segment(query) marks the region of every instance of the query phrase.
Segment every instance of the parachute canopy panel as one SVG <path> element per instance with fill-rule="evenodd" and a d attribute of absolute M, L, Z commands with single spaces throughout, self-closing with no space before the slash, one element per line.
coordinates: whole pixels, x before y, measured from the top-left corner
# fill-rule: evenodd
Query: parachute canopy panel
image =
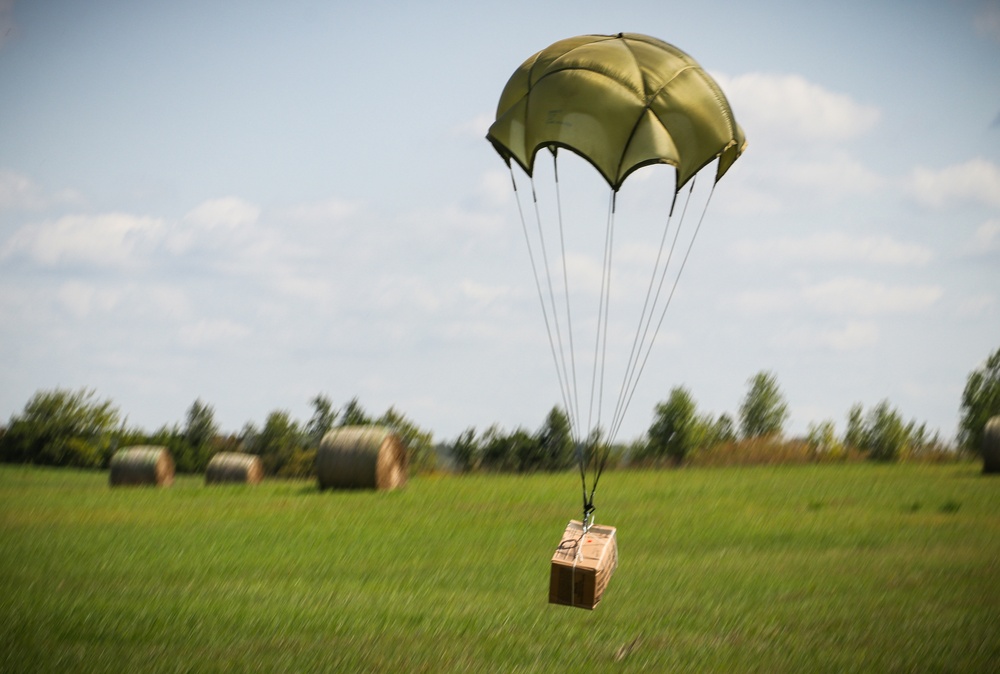
<path fill-rule="evenodd" d="M 531 176 L 536 153 L 542 148 L 567 148 L 590 162 L 616 192 L 630 173 L 643 166 L 662 163 L 676 167 L 678 190 L 703 167 L 718 158 L 716 181 L 722 177 L 743 151 L 747 142 L 720 87 L 688 54 L 665 42 L 642 34 L 624 33 L 612 36 L 590 35 L 561 40 L 532 56 L 511 76 L 501 95 L 494 123 L 486 136 L 508 165 L 512 159 Z"/>

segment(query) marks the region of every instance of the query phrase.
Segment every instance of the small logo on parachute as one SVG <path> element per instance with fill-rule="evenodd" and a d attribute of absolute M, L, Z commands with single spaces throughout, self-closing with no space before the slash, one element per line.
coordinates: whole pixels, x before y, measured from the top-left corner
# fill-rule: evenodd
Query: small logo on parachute
<path fill-rule="evenodd" d="M 548 125 L 555 125 L 565 127 L 572 127 L 572 123 L 566 120 L 563 116 L 563 110 L 559 109 L 549 110 L 546 117 L 545 123 Z"/>

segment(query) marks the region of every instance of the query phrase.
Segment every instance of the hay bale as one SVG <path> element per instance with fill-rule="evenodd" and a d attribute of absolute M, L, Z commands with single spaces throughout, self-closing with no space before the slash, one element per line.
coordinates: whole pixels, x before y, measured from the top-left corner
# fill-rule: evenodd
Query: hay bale
<path fill-rule="evenodd" d="M 995 416 L 989 419 L 984 429 L 982 444 L 982 453 L 984 462 L 983 469 L 983 473 L 1000 473 L 1000 416 Z"/>
<path fill-rule="evenodd" d="M 206 485 L 225 483 L 258 484 L 263 480 L 263 467 L 259 457 L 251 454 L 231 452 L 218 452 L 210 461 L 206 468 L 205 479 Z"/>
<path fill-rule="evenodd" d="M 408 462 L 406 449 L 399 437 L 386 428 L 375 426 L 352 426 L 333 430 L 327 433 L 321 442 L 316 455 L 316 467 L 320 490 L 332 488 L 361 488 L 387 490 L 404 486 L 407 480 Z"/>
<path fill-rule="evenodd" d="M 174 462 L 168 448 L 160 446 L 132 446 L 120 450 L 112 457 L 110 465 L 110 486 L 144 485 L 157 486 L 171 486 L 174 479 Z"/>

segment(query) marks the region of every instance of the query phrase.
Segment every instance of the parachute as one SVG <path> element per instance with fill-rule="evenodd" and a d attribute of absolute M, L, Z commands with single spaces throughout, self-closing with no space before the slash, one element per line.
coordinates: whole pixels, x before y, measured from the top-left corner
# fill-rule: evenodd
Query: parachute
<path fill-rule="evenodd" d="M 583 526 L 593 523 L 594 492 L 664 315 L 689 252 L 673 256 L 686 205 L 672 239 L 667 235 L 680 191 L 706 166 L 716 161 L 714 187 L 746 149 L 746 139 L 721 88 L 690 55 L 659 39 L 634 33 L 587 35 L 562 40 L 528 58 L 512 75 L 503 90 L 487 138 L 509 168 L 565 408 L 572 427 L 583 490 Z M 672 196 L 656 260 L 606 436 L 602 438 L 601 417 L 605 371 L 617 196 L 627 178 L 640 168 L 660 163 L 675 168 Z M 588 421 L 582 421 L 573 320 L 568 283 L 566 237 L 559 189 L 558 150 L 573 152 L 594 167 L 610 188 L 602 267 L 602 277 L 595 329 Z M 552 154 L 561 270 L 551 259 L 536 189 L 537 155 L 543 148 Z M 530 180 L 537 231 L 532 239 L 512 166 L 517 165 Z M 664 286 L 671 260 L 682 258 L 671 288 Z M 588 493 L 587 470 L 593 473 Z M 593 426 L 595 398 L 598 422 Z"/>
<path fill-rule="evenodd" d="M 687 54 L 667 43 L 645 35 L 620 33 L 614 36 L 591 35 L 562 40 L 532 56 L 512 75 L 501 95 L 495 119 L 486 136 L 508 164 L 513 158 L 530 177 L 538 149 L 564 147 L 589 160 L 616 192 L 633 170 L 660 162 L 677 168 L 677 191 L 705 165 L 718 158 L 717 181 L 726 173 L 746 147 L 743 130 L 737 125 L 725 95 L 713 79 Z"/>

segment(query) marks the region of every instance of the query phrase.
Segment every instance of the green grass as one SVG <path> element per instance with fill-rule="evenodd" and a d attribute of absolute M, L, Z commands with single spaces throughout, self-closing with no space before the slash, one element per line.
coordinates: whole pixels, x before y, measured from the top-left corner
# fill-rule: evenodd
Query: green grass
<path fill-rule="evenodd" d="M 602 603 L 594 612 L 547 604 L 548 563 L 568 519 L 577 516 L 578 484 L 574 475 L 437 477 L 417 478 L 399 493 L 318 492 L 311 482 L 269 481 L 258 487 L 204 487 L 200 477 L 181 477 L 171 489 L 109 489 L 105 473 L 0 466 L 0 672 L 169 671 L 531 672 L 535 671 L 870 672 L 995 671 L 1000 654 L 1000 479 L 983 477 L 972 465 L 926 466 L 843 465 L 609 473 L 602 480 L 597 521 L 618 526 L 621 562 Z"/>

